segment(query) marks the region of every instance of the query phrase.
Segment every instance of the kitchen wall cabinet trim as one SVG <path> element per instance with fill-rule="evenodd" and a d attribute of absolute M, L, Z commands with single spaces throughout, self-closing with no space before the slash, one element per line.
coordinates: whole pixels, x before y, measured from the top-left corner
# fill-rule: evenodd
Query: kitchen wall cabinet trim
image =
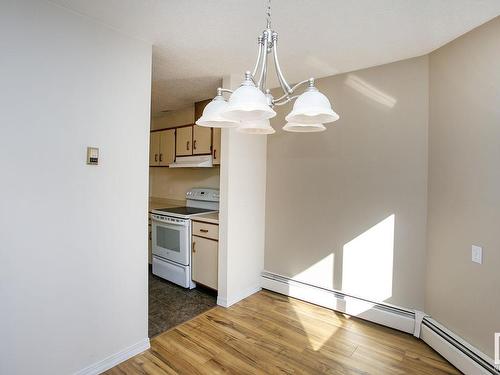
<path fill-rule="evenodd" d="M 150 136 L 150 152 L 149 165 L 152 166 L 158 166 L 159 164 L 159 159 L 160 137 L 160 133 L 152 133 Z"/>
<path fill-rule="evenodd" d="M 195 124 L 184 124 L 165 128 L 150 130 L 150 167 L 167 167 L 174 162 L 177 156 L 208 155 L 212 155 L 213 165 L 220 165 L 221 155 L 221 128 L 202 127 Z M 195 103 L 195 118 L 199 118 L 203 112 L 204 108 L 212 99 L 207 100 Z M 173 147 L 171 146 L 172 138 L 162 138 L 161 134 L 172 134 L 173 131 Z"/>
<path fill-rule="evenodd" d="M 193 155 L 210 155 L 212 151 L 212 128 L 208 127 L 202 127 L 194 124 L 193 129 Z"/>
<path fill-rule="evenodd" d="M 175 130 L 171 129 L 172 130 L 167 130 L 160 132 L 159 159 L 159 166 L 168 166 L 169 164 L 174 162 L 175 158 Z"/>
<path fill-rule="evenodd" d="M 193 155 L 193 149 L 192 145 L 193 141 L 193 125 L 186 127 L 181 127 L 176 129 L 176 156 L 188 156 Z"/>
<path fill-rule="evenodd" d="M 154 167 L 161 166 L 166 167 L 175 160 L 175 129 L 169 129 L 158 132 L 151 133 L 150 138 L 150 156 L 149 165 Z"/>

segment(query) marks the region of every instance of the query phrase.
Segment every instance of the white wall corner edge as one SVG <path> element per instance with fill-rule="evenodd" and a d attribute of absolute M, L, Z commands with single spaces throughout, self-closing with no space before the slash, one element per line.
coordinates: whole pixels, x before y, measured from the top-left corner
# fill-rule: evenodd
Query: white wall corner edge
<path fill-rule="evenodd" d="M 124 349 L 117 353 L 111 355 L 81 370 L 77 371 L 74 375 L 96 375 L 100 374 L 121 363 L 150 348 L 150 342 L 149 338 L 146 338 Z"/>
<path fill-rule="evenodd" d="M 240 292 L 236 293 L 233 295 L 231 295 L 226 298 L 219 296 L 217 298 L 217 305 L 227 308 L 240 301 L 258 292 L 262 289 L 261 285 L 260 284 L 258 285 L 253 285 Z"/>

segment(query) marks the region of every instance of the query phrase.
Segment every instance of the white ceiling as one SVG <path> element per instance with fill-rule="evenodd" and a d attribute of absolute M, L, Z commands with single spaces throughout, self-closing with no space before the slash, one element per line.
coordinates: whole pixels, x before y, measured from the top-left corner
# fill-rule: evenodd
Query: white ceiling
<path fill-rule="evenodd" d="M 364 68 L 425 54 L 500 14 L 500 0 L 272 0 L 273 27 L 280 34 L 279 45 L 280 61 L 287 80 L 294 82 L 313 76 L 320 77 Z M 256 39 L 265 25 L 265 0 L 53 0 L 51 1 L 90 17 L 125 33 L 153 43 L 153 112 L 180 108 L 214 95 L 223 75 L 252 70 L 256 56 Z"/>

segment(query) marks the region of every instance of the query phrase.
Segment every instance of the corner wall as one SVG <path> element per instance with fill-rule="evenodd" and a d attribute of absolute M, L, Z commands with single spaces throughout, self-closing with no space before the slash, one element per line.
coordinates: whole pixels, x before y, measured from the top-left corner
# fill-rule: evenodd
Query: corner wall
<path fill-rule="evenodd" d="M 261 274 L 264 262 L 265 203 L 266 199 L 266 153 L 267 137 L 239 133 L 234 129 L 222 129 L 221 147 L 224 151 L 221 155 L 220 178 L 219 268 L 218 273 L 218 304 L 227 307 L 261 289 Z M 241 83 L 243 76 L 238 75 L 224 76 L 223 84 L 225 88 L 236 89 Z"/>
<path fill-rule="evenodd" d="M 500 238 L 499 234 L 500 214 L 500 16 L 455 40 L 430 54 L 429 196 L 428 211 L 426 310 L 437 320 L 491 357 L 493 353 L 494 332 L 500 332 Z M 471 263 L 471 245 L 483 246 L 483 265 Z"/>
<path fill-rule="evenodd" d="M 318 79 L 317 88 L 333 101 L 332 105 L 341 117 L 339 121 L 326 125 L 326 132 L 301 134 L 284 132 L 280 129 L 285 123 L 284 117 L 291 109 L 291 105 L 276 108 L 279 115 L 271 121 L 277 133 L 268 137 L 265 270 L 328 289 L 335 289 L 376 301 L 383 301 L 405 307 L 422 309 L 424 304 L 425 244 L 427 189 L 428 74 L 428 57 L 424 56 L 349 73 Z"/>
<path fill-rule="evenodd" d="M 147 347 L 147 227 L 148 161 L 151 78 L 151 46 L 118 33 L 46 1 L 9 0 L 0 2 L 0 125 L 0 176 L 0 374 L 72 374 L 120 352 L 125 356 Z M 86 146 L 100 146 L 100 166 L 86 166 Z"/>

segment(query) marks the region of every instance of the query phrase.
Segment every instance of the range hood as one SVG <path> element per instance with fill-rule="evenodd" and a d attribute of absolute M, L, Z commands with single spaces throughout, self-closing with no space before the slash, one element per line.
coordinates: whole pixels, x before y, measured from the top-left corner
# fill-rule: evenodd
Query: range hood
<path fill-rule="evenodd" d="M 203 155 L 201 156 L 185 156 L 177 157 L 174 163 L 169 164 L 169 168 L 193 168 L 208 167 L 212 167 L 213 165 L 212 155 Z"/>

